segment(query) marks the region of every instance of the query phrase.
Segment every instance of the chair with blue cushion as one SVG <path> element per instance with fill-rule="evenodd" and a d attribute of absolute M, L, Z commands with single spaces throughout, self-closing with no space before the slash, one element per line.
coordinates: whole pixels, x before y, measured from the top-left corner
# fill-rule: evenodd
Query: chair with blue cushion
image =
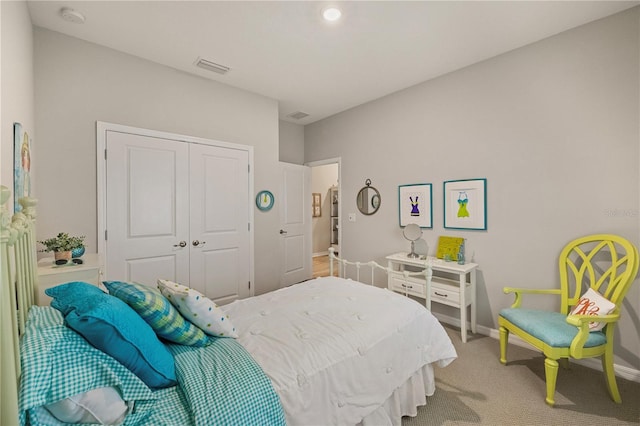
<path fill-rule="evenodd" d="M 559 361 L 566 367 L 569 358 L 579 359 L 600 356 L 610 397 L 617 403 L 622 403 L 616 382 L 613 361 L 614 332 L 616 323 L 620 317 L 623 300 L 638 272 L 638 249 L 624 238 L 614 235 L 602 234 L 582 237 L 568 243 L 559 255 L 560 289 L 532 289 L 504 288 L 504 293 L 515 293 L 515 301 L 511 308 L 501 310 L 498 318 L 500 341 L 500 363 L 507 364 L 506 353 L 509 333 L 513 333 L 545 354 L 546 402 L 553 407 Z M 522 294 L 555 295 L 560 297 L 560 312 L 553 312 L 521 308 Z M 611 311 L 603 316 L 601 303 L 610 305 Z M 599 326 L 604 328 L 598 332 L 590 329 Z M 590 288 L 598 293 L 589 292 L 589 298 L 585 293 Z"/>

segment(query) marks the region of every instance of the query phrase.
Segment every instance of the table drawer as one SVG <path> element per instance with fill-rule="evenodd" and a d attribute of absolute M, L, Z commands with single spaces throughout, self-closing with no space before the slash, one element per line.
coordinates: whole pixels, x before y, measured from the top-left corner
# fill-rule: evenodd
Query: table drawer
<path fill-rule="evenodd" d="M 436 302 L 446 304 L 452 306 L 459 306 L 460 295 L 459 291 L 459 287 L 443 284 L 432 282 L 431 291 L 430 293 L 432 302 Z"/>
<path fill-rule="evenodd" d="M 405 279 L 404 277 L 400 276 L 390 275 L 389 278 L 388 285 L 391 290 L 404 294 L 408 294 L 419 297 L 424 298 L 425 296 L 425 284 L 424 280 L 415 279 L 410 277 Z"/>

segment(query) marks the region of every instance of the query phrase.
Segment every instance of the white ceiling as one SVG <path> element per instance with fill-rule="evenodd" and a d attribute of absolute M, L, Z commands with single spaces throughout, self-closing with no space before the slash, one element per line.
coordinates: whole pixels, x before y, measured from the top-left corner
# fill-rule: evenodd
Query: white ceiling
<path fill-rule="evenodd" d="M 415 1 L 361 1 L 339 2 L 313 1 L 181 1 L 27 1 L 32 21 L 35 25 L 102 45 L 181 70 L 279 100 L 279 117 L 291 122 L 307 124 L 394 92 L 586 23 L 637 5 L 639 1 Z M 198 56 L 232 68 L 225 76 L 196 68 L 194 63 Z M 322 21 L 321 10 L 329 4 L 340 6 L 343 18 L 333 25 Z M 85 24 L 75 24 L 62 19 L 59 12 L 62 7 L 70 7 L 86 16 Z M 311 115 L 296 121 L 285 116 L 298 110 Z"/>

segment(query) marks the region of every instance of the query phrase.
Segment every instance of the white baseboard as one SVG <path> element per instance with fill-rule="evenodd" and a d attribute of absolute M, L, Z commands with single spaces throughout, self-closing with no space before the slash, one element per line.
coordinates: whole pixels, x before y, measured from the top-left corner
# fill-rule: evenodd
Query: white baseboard
<path fill-rule="evenodd" d="M 629 367 L 614 364 L 615 375 L 638 383 L 640 383 L 640 371 Z M 572 359 L 571 362 L 591 368 L 599 371 L 603 371 L 599 356 L 598 358 Z M 434 315 L 440 322 L 454 326 L 459 328 L 461 323 L 459 318 L 452 317 L 442 314 L 434 313 Z M 476 330 L 478 334 L 486 335 L 499 341 L 499 331 L 488 327 L 478 325 Z M 533 347 L 517 336 L 510 334 L 509 337 L 509 344 L 513 344 L 525 348 L 530 349 Z M 470 323 L 466 329 L 470 330 Z"/>
<path fill-rule="evenodd" d="M 328 256 L 329 252 L 328 251 L 324 251 L 324 252 L 313 253 L 312 256 L 313 257 Z"/>

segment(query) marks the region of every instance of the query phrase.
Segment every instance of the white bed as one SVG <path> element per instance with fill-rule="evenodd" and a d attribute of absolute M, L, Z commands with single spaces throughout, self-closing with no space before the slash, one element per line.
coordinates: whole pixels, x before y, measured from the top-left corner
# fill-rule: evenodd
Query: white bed
<path fill-rule="evenodd" d="M 456 358 L 456 352 L 444 329 L 424 306 L 410 299 L 387 290 L 336 277 L 327 277 L 309 281 L 256 297 L 240 300 L 224 307 L 239 333 L 238 340 L 269 379 L 283 409 L 288 425 L 369 425 L 400 424 L 402 415 L 416 415 L 417 407 L 426 403 L 426 397 L 435 391 L 434 366 L 444 367 Z M 21 214 L 10 225 L 5 204 L 9 191 L 2 187 L 2 318 L 1 401 L 0 424 L 16 424 L 20 366 L 16 358 L 19 334 L 24 332 L 27 311 L 33 302 L 33 284 L 35 277 L 34 200 L 24 200 L 28 207 L 25 215 Z M 184 402 L 186 393 L 181 382 L 176 386 L 156 392 L 153 397 L 163 398 L 157 403 L 156 412 L 139 424 L 155 424 L 166 412 L 179 411 L 184 418 L 196 418 Z M 11 301 L 16 291 L 11 284 L 32 286 L 20 294 L 18 308 Z"/>
<path fill-rule="evenodd" d="M 270 378 L 283 406 L 289 424 L 351 425 L 360 423 L 376 425 L 400 423 L 400 415 L 415 415 L 415 402 L 425 405 L 425 395 L 432 395 L 435 389 L 433 363 L 443 367 L 455 359 L 456 353 L 446 333 L 433 315 L 417 302 L 396 293 L 338 277 L 324 277 L 256 297 L 237 301 L 224 307 L 240 331 L 239 341 L 250 353 Z M 399 395 L 409 395 L 411 404 L 403 405 Z"/>

